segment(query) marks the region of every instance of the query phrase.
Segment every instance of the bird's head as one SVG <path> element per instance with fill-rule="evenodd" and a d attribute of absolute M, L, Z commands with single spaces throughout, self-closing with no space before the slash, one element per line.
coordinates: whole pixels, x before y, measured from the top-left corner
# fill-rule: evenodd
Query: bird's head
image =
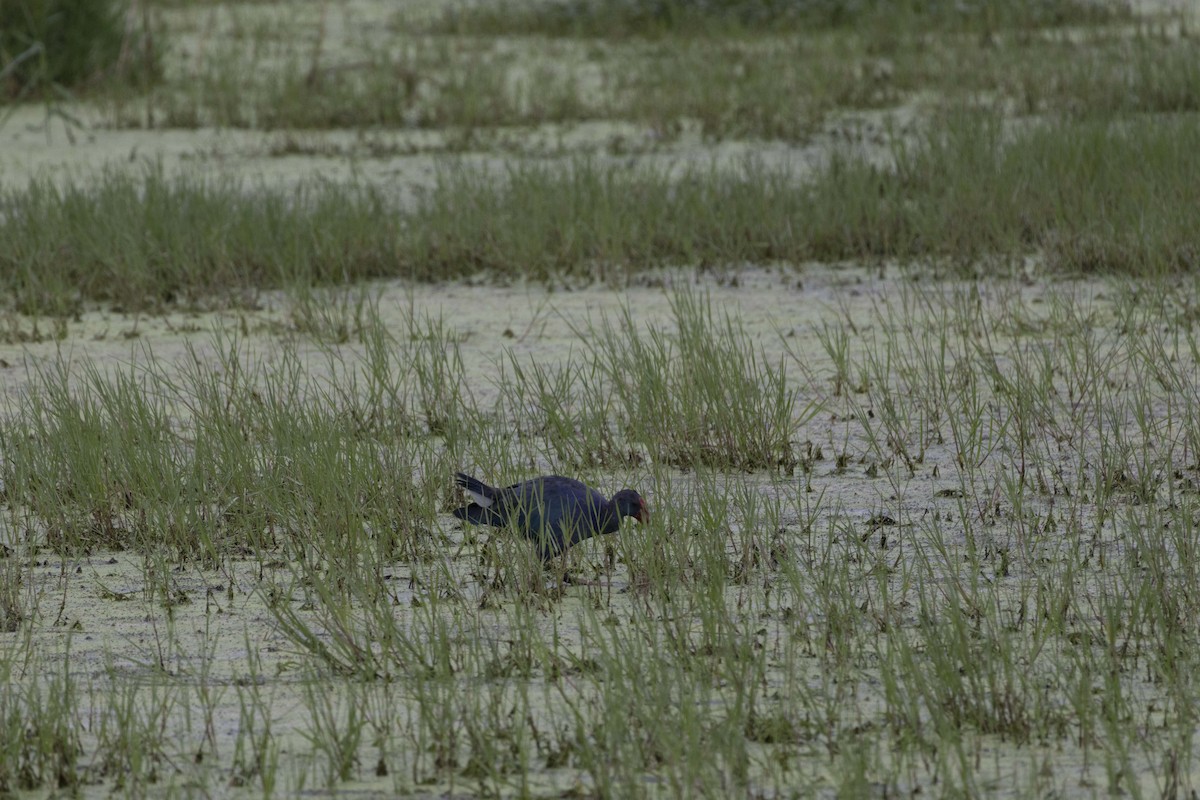
<path fill-rule="evenodd" d="M 645 501 L 638 492 L 632 489 L 624 489 L 614 495 L 613 500 L 621 515 L 634 517 L 641 523 L 649 523 L 649 512 Z"/>

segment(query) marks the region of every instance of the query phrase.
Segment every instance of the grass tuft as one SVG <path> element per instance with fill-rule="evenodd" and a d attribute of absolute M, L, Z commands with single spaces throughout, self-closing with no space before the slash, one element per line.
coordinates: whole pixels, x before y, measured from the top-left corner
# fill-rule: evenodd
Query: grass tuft
<path fill-rule="evenodd" d="M 792 436 L 804 420 L 817 412 L 818 407 L 801 405 L 798 392 L 790 386 L 782 362 L 773 365 L 728 313 L 717 317 L 709 299 L 685 288 L 671 294 L 674 333 L 651 328 L 641 335 L 627 307 L 621 319 L 581 333 L 581 338 L 595 343 L 592 358 L 612 384 L 615 403 L 632 439 L 646 446 L 655 461 L 683 468 L 709 467 L 750 470 L 765 469 L 790 471 L 798 464 Z"/>
<path fill-rule="evenodd" d="M 160 58 L 145 15 L 139 22 L 132 21 L 128 0 L 8 0 L 0 6 L 0 100 L 17 100 L 60 93 L 115 78 L 143 88 L 159 79 L 161 71 Z"/>

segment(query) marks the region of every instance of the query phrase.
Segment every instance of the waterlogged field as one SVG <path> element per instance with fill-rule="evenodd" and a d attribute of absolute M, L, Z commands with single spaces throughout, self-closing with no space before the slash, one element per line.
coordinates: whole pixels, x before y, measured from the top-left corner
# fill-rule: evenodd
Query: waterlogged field
<path fill-rule="evenodd" d="M 1186 8 L 996 2 L 988 13 L 819 3 L 764 21 L 758 4 L 647 6 L 599 1 L 546 7 L 367 3 L 157 3 L 142 9 L 165 48 L 160 79 L 0 108 L 0 744 L 0 795 L 710 797 L 1191 797 L 1199 788 L 1200 546 L 1200 245 L 1200 60 Z M 557 471 L 612 493 L 629 485 L 648 498 L 651 521 L 578 546 L 548 571 L 515 532 L 465 527 L 453 517 L 460 469 L 498 485 Z"/>
<path fill-rule="evenodd" d="M 4 436 L 4 776 L 10 785 L 76 785 L 108 792 L 345 791 L 524 794 L 854 794 L 922 790 L 1021 796 L 1107 792 L 1159 795 L 1194 785 L 1194 716 L 1197 375 L 1193 295 L 1094 281 L 1043 288 L 907 281 L 813 269 L 801 286 L 785 274 L 749 272 L 736 288 L 677 279 L 621 297 L 596 289 L 554 295 L 488 288 L 362 290 L 252 315 L 195 319 L 202 331 L 180 335 L 177 320 L 127 341 L 111 319 L 84 317 L 72 337 L 108 337 L 84 348 L 36 346 L 5 354 L 10 392 Z M 526 544 L 502 532 L 465 531 L 447 512 L 457 503 L 449 476 L 464 467 L 500 481 L 552 470 L 582 476 L 608 491 L 636 485 L 652 502 L 652 523 L 572 550 L 569 585 L 544 572 Z"/>

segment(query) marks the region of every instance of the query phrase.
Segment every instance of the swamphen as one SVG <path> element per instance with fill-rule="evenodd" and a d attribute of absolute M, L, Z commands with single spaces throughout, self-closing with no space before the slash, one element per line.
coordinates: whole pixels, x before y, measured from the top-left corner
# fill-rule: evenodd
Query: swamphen
<path fill-rule="evenodd" d="M 511 523 L 526 537 L 537 544 L 543 563 L 548 562 L 577 543 L 593 536 L 617 532 L 623 517 L 630 516 L 643 523 L 650 519 L 645 500 L 633 489 L 622 489 L 610 500 L 578 480 L 556 475 L 540 477 L 501 488 L 495 488 L 463 473 L 456 473 L 456 481 L 475 502 L 453 511 L 455 517 L 473 524 L 503 527 Z"/>

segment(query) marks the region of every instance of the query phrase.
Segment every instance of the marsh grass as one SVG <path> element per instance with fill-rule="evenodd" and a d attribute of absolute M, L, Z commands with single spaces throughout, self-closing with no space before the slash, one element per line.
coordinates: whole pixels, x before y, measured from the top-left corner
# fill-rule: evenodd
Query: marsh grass
<path fill-rule="evenodd" d="M 118 364 L 45 359 L 0 422 L 0 793 L 85 791 L 298 794 L 374 779 L 381 792 L 498 795 L 590 791 L 603 796 L 984 793 L 1188 796 L 1195 787 L 1200 447 L 1195 235 L 1197 133 L 1186 40 L 1161 50 L 1133 37 L 1120 70 L 1085 60 L 1042 81 L 1038 56 L 997 95 L 1067 115 L 1017 122 L 955 107 L 915 133 L 894 131 L 883 160 L 845 149 L 804 183 L 752 162 L 739 170 L 633 170 L 596 160 L 516 165 L 503 176 L 450 169 L 411 207 L 379 190 L 322 184 L 285 192 L 237 184 L 109 173 L 95 186 L 39 182 L 0 197 L 0 280 L 18 308 L 55 319 L 5 318 L 12 342 L 59 337 L 72 313 L 94 302 L 121 310 L 256 306 L 264 289 L 285 289 L 286 315 L 260 338 L 218 330 L 170 363 L 145 350 Z M 957 277 L 1035 263 L 1056 274 L 1104 271 L 1103 299 L 1072 280 L 1044 293 L 1017 282 L 896 282 L 867 312 L 845 300 L 818 321 L 811 349 L 749 334 L 749 325 L 696 290 L 672 289 L 669 315 L 646 324 L 630 310 L 578 328 L 569 355 L 530 360 L 506 351 L 490 374 L 495 403 L 483 404 L 464 366 L 471 342 L 447 319 L 410 305 L 388 326 L 368 277 L 625 280 L 649 266 L 691 264 L 724 271 L 739 263 L 812 258 L 897 260 Z M 546 574 L 528 542 L 505 531 L 460 530 L 446 515 L 458 499 L 449 476 L 474 465 L 489 477 L 563 470 L 608 490 L 634 484 L 651 500 L 652 522 L 573 549 L 565 566 L 597 582 L 565 586 Z M 802 136 L 824 107 L 884 102 L 918 84 L 896 54 L 904 38 L 879 29 L 865 38 L 897 66 L 876 97 L 834 63 L 812 113 L 753 116 L 777 98 L 765 77 L 748 74 L 752 100 L 719 94 L 745 50 L 729 45 L 706 73 L 713 94 L 682 92 L 674 108 L 652 74 L 626 97 L 654 97 L 642 115 L 666 131 L 676 117 L 698 118 L 708 134 Z M 295 76 L 273 87 L 283 123 L 356 124 L 373 113 L 406 118 L 405 59 L 374 50 L 360 72 L 317 71 L 310 110 Z M 902 31 L 900 13 L 987 44 L 997 63 L 1022 52 L 1002 27 L 1084 22 L 1073 5 L 1013 3 L 972 22 L 943 5 L 862 7 Z M 448 72 L 439 124 L 485 125 L 530 101 L 497 76 Z M 109 603 L 134 603 L 147 631 L 101 654 L 79 652 Z M 177 120 L 198 120 L 234 96 L 231 67 L 211 96 L 183 98 Z M 581 115 L 566 79 L 551 106 L 508 121 Z M 132 590 L 99 573 L 89 555 L 135 562 Z M 687 41 L 665 48 L 665 72 L 698 62 Z M 624 35 L 615 4 L 593 35 Z M 260 125 L 254 101 L 219 111 Z M 218 650 L 222 627 L 234 629 L 238 656 Z M 81 612 L 71 581 L 89 569 Z M 757 24 L 718 19 L 722 36 Z"/>
<path fill-rule="evenodd" d="M 0 675 L 4 680 L 0 694 L 0 789 L 10 794 L 48 786 L 69 791 L 83 782 L 80 761 L 84 754 L 79 725 L 82 712 L 78 688 L 67 661 L 50 665 L 47 673 L 28 680 L 15 672 L 17 660 L 0 659 Z"/>
<path fill-rule="evenodd" d="M 9 101 L 42 97 L 54 103 L 70 97 L 73 91 L 113 81 L 144 89 L 161 78 L 161 53 L 157 46 L 148 13 L 132 17 L 128 0 L 13 0 L 0 8 L 0 100 Z"/>
<path fill-rule="evenodd" d="M 289 322 L 292 330 L 299 334 L 335 345 L 364 341 L 369 335 L 367 328 L 378 319 L 378 299 L 363 285 L 328 288 L 302 285 L 291 289 L 287 294 Z"/>
<path fill-rule="evenodd" d="M 615 321 L 606 317 L 574 332 L 589 347 L 557 368 L 511 358 L 499 382 L 507 417 L 527 422 L 530 442 L 544 444 L 547 462 L 567 471 L 634 468 L 646 462 L 688 469 L 702 466 L 744 470 L 766 469 L 788 471 L 797 465 L 794 433 L 817 410 L 814 404 L 805 404 L 789 384 L 783 363 L 772 363 L 728 315 L 717 315 L 708 297 L 686 286 L 672 291 L 671 316 L 665 328 L 648 327 L 640 331 L 628 306 Z"/>
<path fill-rule="evenodd" d="M 641 452 L 624 439 L 613 419 L 615 409 L 611 390 L 602 367 L 594 358 L 585 363 L 572 360 L 561 366 L 547 366 L 534 359 L 524 360 L 512 358 L 500 380 L 507 409 L 504 416 L 527 424 L 530 442 L 545 442 L 544 458 L 560 472 L 575 472 L 636 466 L 642 459 Z"/>
<path fill-rule="evenodd" d="M 772 364 L 741 330 L 730 315 L 717 316 L 708 298 L 685 288 L 675 290 L 671 297 L 672 331 L 651 328 L 640 334 L 628 308 L 618 321 L 603 320 L 598 326 L 578 333 L 582 340 L 595 342 L 592 359 L 611 384 L 621 421 L 633 440 L 646 447 L 653 461 L 683 468 L 703 466 L 750 470 L 775 468 L 788 473 L 797 463 L 793 437 L 800 426 L 820 409 L 812 404 L 803 404 L 797 391 L 790 387 L 782 362 Z"/>
<path fill-rule="evenodd" d="M 386 274 L 395 234 L 382 198 L 370 190 L 329 185 L 304 187 L 296 192 L 245 193 L 238 182 L 167 176 L 159 166 L 150 166 L 140 176 L 111 170 L 96 184 L 59 186 L 39 179 L 23 190 L 7 190 L 0 204 L 6 211 L 3 274 L 19 310 L 68 316 L 85 301 L 104 301 L 116 309 L 162 308 L 167 305 L 204 305 L 207 297 L 224 307 L 254 306 L 257 291 L 263 287 L 331 282 Z"/>
<path fill-rule="evenodd" d="M 1112 5 L 1065 0 L 1046 2 L 1011 0 L 973 7 L 947 2 L 912 3 L 898 2 L 757 2 L 753 0 L 658 0 L 638 3 L 631 0 L 571 0 L 553 3 L 510 0 L 497 5 L 461 3 L 446 10 L 431 28 L 436 32 L 463 35 L 537 35 L 615 38 L 681 36 L 723 36 L 849 28 L 912 31 L 945 30 L 986 34 L 1005 27 L 1023 29 L 1108 22 L 1125 17 L 1129 12 Z"/>
<path fill-rule="evenodd" d="M 592 83 L 587 63 L 574 52 L 556 54 L 566 65 L 556 68 L 553 54 L 545 61 L 517 62 L 492 48 L 413 38 L 404 38 L 399 46 L 369 42 L 354 42 L 353 57 L 324 55 L 320 44 L 314 52 L 271 41 L 275 28 L 268 27 L 247 42 L 214 43 L 210 54 L 181 70 L 183 74 L 144 94 L 112 91 L 100 99 L 110 123 L 118 127 L 185 128 L 216 126 L 265 130 L 295 130 L 419 128 L 458 129 L 463 139 L 472 131 L 593 119 L 605 113 L 609 105 L 603 93 L 592 98 L 581 84 Z"/>
<path fill-rule="evenodd" d="M 113 664 L 81 686 L 68 658 L 12 649 L 0 651 L 0 774 L 14 790 L 99 780 L 133 793 L 201 753 L 217 772 L 182 771 L 191 780 L 293 792 L 382 776 L 392 791 L 522 792 L 533 772 L 619 794 L 654 784 L 684 796 L 700 781 L 733 793 L 936 786 L 984 794 L 1003 782 L 1031 795 L 1079 778 L 1131 793 L 1190 786 L 1196 652 L 1195 485 L 1195 330 L 1161 323 L 1193 307 L 1175 291 L 1127 288 L 1102 302 L 1061 292 L 1032 303 L 1019 292 L 905 283 L 855 321 L 845 310 L 822 328 L 828 352 L 802 372 L 775 370 L 737 317 L 718 315 L 699 291 L 671 294 L 672 318 L 647 329 L 628 318 L 580 330 L 573 371 L 551 362 L 540 373 L 509 354 L 494 408 L 480 408 L 459 381 L 455 350 L 468 345 L 445 320 L 413 314 L 391 337 L 367 302 L 358 334 L 340 345 L 318 331 L 287 332 L 265 352 L 220 333 L 172 371 L 152 360 L 111 370 L 60 366 L 33 375 L 34 388 L 3 426 L 5 503 L 25 548 L 135 549 L 147 588 L 137 594 L 157 632 L 134 656 L 144 679 L 126 680 Z M 639 464 L 593 461 L 596 478 L 634 478 L 654 504 L 650 525 L 573 550 L 574 564 L 599 584 L 553 587 L 525 541 L 496 532 L 485 543 L 445 524 L 451 473 L 474 462 L 517 472 L 555 450 L 554 425 L 588 425 L 602 407 L 617 412 L 609 442 L 623 450 L 628 436 L 654 456 Z M 225 684 L 211 630 L 194 643 L 171 621 L 186 607 L 162 604 L 182 580 L 173 568 L 257 573 L 253 587 L 286 660 L 246 634 L 246 657 Z M 803 475 L 777 474 L 774 451 L 747 471 L 755 433 L 785 405 L 796 419 L 798 392 L 821 397 L 824 412 L 802 424 L 829 451 Z M 736 424 L 748 438 L 698 450 L 682 473 L 666 449 Z M 204 733 L 224 702 L 241 721 L 235 747 L 218 750 Z M 631 426 L 638 391 L 662 393 L 674 403 Z M 427 408 L 455 401 L 461 413 L 433 434 Z M 277 696 L 301 710 L 281 733 Z M 18 621 L 17 637 L 47 623 L 35 612 Z M 657 430 L 717 413 L 718 425 Z M 91 725 L 82 740 L 72 733 L 85 705 Z M 1068 769 L 1043 761 L 1049 748 L 1071 759 Z M 834 442 L 852 466 L 837 469 Z"/>
<path fill-rule="evenodd" d="M 419 508 L 435 508 L 446 468 L 432 466 L 448 456 L 430 440 L 412 435 L 415 412 L 408 411 L 408 397 L 397 392 L 390 376 L 409 374 L 376 345 L 367 363 L 345 366 L 329 384 L 309 379 L 294 345 L 283 347 L 276 368 L 267 373 L 244 362 L 246 355 L 238 339 L 218 338 L 213 354 L 193 351 L 178 374 L 164 372 L 152 357 L 108 375 L 86 366 L 78 383 L 69 378 L 66 361 L 41 373 L 22 415 L 5 432 L 5 484 L 10 501 L 24 509 L 25 523 L 45 532 L 44 543 L 61 552 L 89 552 L 98 546 L 152 553 L 161 548 L 177 557 L 200 556 L 215 563 L 244 548 L 266 555 L 278 547 L 299 558 L 310 551 L 296 533 L 316 525 L 330 537 L 369 545 L 377 557 L 405 550 L 414 555 L 425 550 L 429 519 Z M 302 488 L 320 475 L 327 491 L 314 493 Z"/>
<path fill-rule="evenodd" d="M 1096 72 L 1080 81 L 1083 85 L 1077 93 L 1084 96 L 1081 113 L 1102 114 L 1106 112 L 1116 115 L 1145 113 L 1156 114 L 1194 113 L 1200 110 L 1200 68 L 1197 64 L 1200 47 L 1192 40 L 1186 38 L 1176 42 L 1139 39 L 1131 49 L 1132 73 L 1124 76 L 1125 80 L 1115 79 L 1106 85 L 1106 81 L 1096 78 Z"/>
<path fill-rule="evenodd" d="M 650 124 L 658 139 L 669 143 L 687 128 L 697 128 L 706 141 L 760 139 L 806 144 L 821 129 L 828 115 L 837 108 L 869 109 L 895 105 L 901 97 L 887 67 L 849 43 L 823 40 L 770 39 L 760 42 L 730 42 L 686 41 L 636 59 L 636 68 L 616 69 L 612 81 L 613 102 L 605 115 Z"/>
<path fill-rule="evenodd" d="M 980 57 L 980 62 L 961 71 L 965 84 L 975 90 L 998 91 L 1014 100 L 1020 113 L 1036 114 L 1055 113 L 1087 119 L 1116 120 L 1147 114 L 1188 114 L 1197 111 L 1200 101 L 1200 72 L 1196 67 L 1200 48 L 1192 37 L 1166 37 L 1144 28 L 1132 36 L 1098 33 L 1079 43 L 1032 42 L 1024 46 L 1018 45 Z"/>
<path fill-rule="evenodd" d="M 711 268 L 747 262 L 861 259 L 931 264 L 941 273 L 1011 272 L 1036 255 L 1050 272 L 1161 275 L 1188 270 L 1195 262 L 1196 184 L 1188 178 L 1200 168 L 1200 129 L 1192 118 L 1046 122 L 1008 131 L 996 115 L 958 110 L 915 139 L 896 137 L 891 146 L 892 167 L 879 166 L 851 150 L 840 151 L 807 182 L 750 161 L 739 170 L 692 169 L 678 176 L 656 168 L 634 169 L 582 158 L 563 166 L 524 161 L 499 179 L 478 171 L 447 169 L 413 207 L 398 207 L 382 190 L 361 185 L 304 184 L 292 192 L 166 175 L 156 167 L 137 177 L 110 171 L 96 185 L 35 183 L 0 195 L 0 282 L 25 314 L 68 315 L 95 301 L 128 311 L 170 307 L 254 306 L 259 290 L 282 286 L 333 284 L 382 277 L 437 280 L 477 274 L 550 280 L 571 276 L 619 281 L 654 266 L 688 264 Z"/>
<path fill-rule="evenodd" d="M 420 35 L 403 13 L 391 25 L 397 37 L 382 38 L 349 24 L 332 26 L 325 11 L 315 20 L 314 40 L 298 44 L 278 35 L 281 27 L 296 23 L 273 11 L 232 13 L 224 26 L 207 18 L 194 56 L 179 63 L 161 86 L 145 92 L 113 89 L 100 98 L 111 124 L 124 127 L 230 127 L 278 130 L 425 128 L 445 132 L 442 149 L 499 149 L 531 127 L 616 119 L 650 127 L 651 135 L 636 148 L 670 146 L 682 132 L 697 129 L 709 140 L 760 139 L 806 142 L 825 125 L 832 111 L 896 107 L 931 94 L 952 99 L 979 92 L 1012 100 L 1026 113 L 1057 111 L 1103 116 L 1149 110 L 1179 110 L 1191 107 L 1196 81 L 1187 56 L 1195 49 L 1186 38 L 1164 43 L 1146 23 L 1131 46 L 1108 22 L 1126 21 L 1121 12 L 1100 4 L 1016 2 L 969 9 L 883 3 L 849 7 L 757 6 L 766 17 L 846 17 L 838 24 L 775 25 L 771 30 L 741 30 L 731 16 L 709 6 L 663 11 L 671 20 L 699 16 L 714 22 L 705 35 L 616 36 L 538 39 L 536 47 L 514 51 L 509 37 L 551 32 L 517 29 L 530 17 L 509 11 L 470 34 L 452 24 L 435 25 L 438 35 Z M 469 17 L 496 12 L 477 5 L 460 13 Z"/>
<path fill-rule="evenodd" d="M 818 178 L 812 195 L 826 200 L 810 209 L 821 218 L 811 223 L 816 241 L 811 245 L 826 257 L 849 254 L 947 257 L 951 264 L 997 256 L 1011 258 L 1041 249 L 1051 270 L 1071 272 L 1103 271 L 1130 274 L 1159 274 L 1188 267 L 1195 256 L 1184 232 L 1186 223 L 1168 197 L 1191 191 L 1170 176 L 1174 167 L 1187 160 L 1198 134 L 1194 120 L 1133 120 L 1119 127 L 1104 123 L 1054 123 L 1033 127 L 1008 138 L 996 116 L 953 115 L 912 146 L 899 142 L 894 148 L 895 172 L 885 171 L 843 156 Z M 1135 163 L 1157 176 L 1153 182 L 1131 185 L 1128 181 Z M 1162 215 L 1150 221 L 1138 209 L 1160 204 Z"/>

